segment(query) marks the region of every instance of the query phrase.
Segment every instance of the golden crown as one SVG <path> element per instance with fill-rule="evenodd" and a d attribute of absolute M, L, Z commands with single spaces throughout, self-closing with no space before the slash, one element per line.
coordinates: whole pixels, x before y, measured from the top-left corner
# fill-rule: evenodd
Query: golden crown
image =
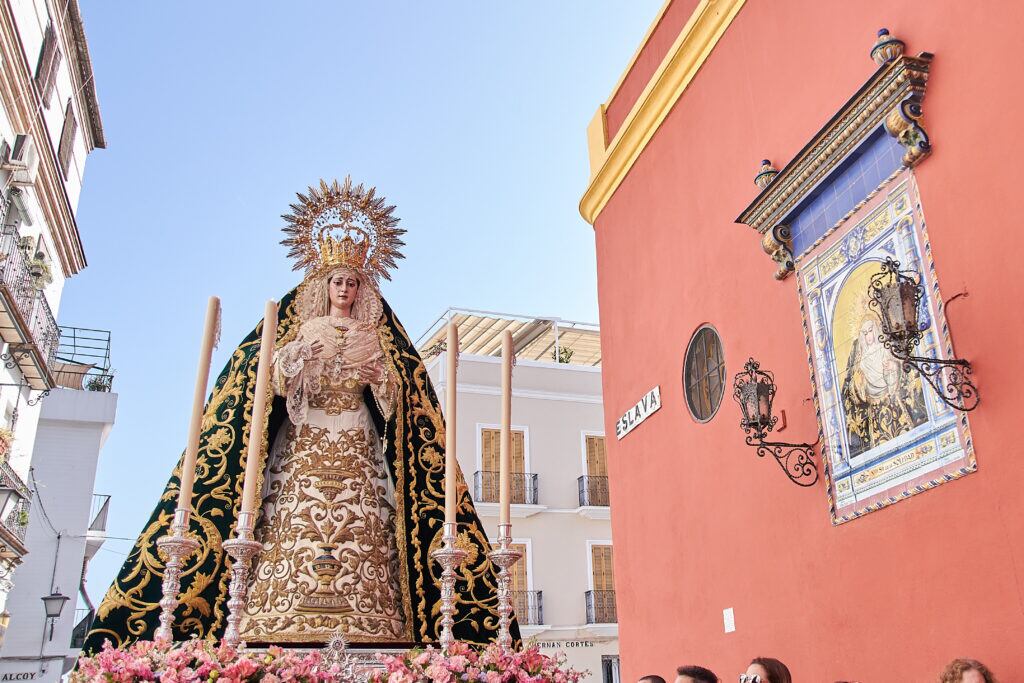
<path fill-rule="evenodd" d="M 297 194 L 299 202 L 291 205 L 292 213 L 282 216 L 287 223 L 283 230 L 288 237 L 281 243 L 290 248 L 289 257 L 296 257 L 295 270 L 306 269 L 308 274 L 338 267 L 347 267 L 358 271 L 376 282 L 381 277 L 391 279 L 388 270 L 396 266 L 395 260 L 403 257 L 399 250 L 405 244 L 399 237 L 407 231 L 397 228 L 399 219 L 391 214 L 395 207 L 386 205 L 385 198 L 376 196 L 376 188 L 365 189 L 363 185 L 353 186 L 351 178 L 347 177 L 340 185 L 336 179 L 329 186 L 323 179 L 318 186 L 311 186 L 306 194 Z"/>
<path fill-rule="evenodd" d="M 365 238 L 357 242 L 350 235 L 346 235 L 339 240 L 334 239 L 331 235 L 325 235 L 321 238 L 319 249 L 321 267 L 346 267 L 358 270 L 362 270 L 365 266 L 369 249 L 369 241 Z"/>

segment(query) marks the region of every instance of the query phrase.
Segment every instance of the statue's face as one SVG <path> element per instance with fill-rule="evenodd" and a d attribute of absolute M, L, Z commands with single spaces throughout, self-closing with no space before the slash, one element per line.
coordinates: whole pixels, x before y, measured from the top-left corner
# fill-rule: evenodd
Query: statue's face
<path fill-rule="evenodd" d="M 331 309 L 350 316 L 352 306 L 355 301 L 360 283 L 353 273 L 346 271 L 340 271 L 331 275 L 328 285 L 328 295 Z"/>

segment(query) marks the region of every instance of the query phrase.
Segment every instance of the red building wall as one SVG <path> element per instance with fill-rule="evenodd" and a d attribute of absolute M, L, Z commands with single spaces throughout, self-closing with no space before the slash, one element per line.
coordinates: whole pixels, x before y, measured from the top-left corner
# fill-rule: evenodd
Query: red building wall
<path fill-rule="evenodd" d="M 621 414 L 655 384 L 661 384 L 663 408 L 621 441 L 609 441 L 616 576 L 624 680 L 653 672 L 669 677 L 682 662 L 709 665 L 725 680 L 734 680 L 752 656 L 767 655 L 785 660 L 797 681 L 932 681 L 953 657 L 968 656 L 987 662 L 1005 682 L 1020 679 L 1024 655 L 1024 461 L 1019 443 L 1024 285 L 1019 275 L 1024 248 L 1020 214 L 1022 144 L 1017 113 L 1023 103 L 1019 29 L 1024 23 L 1024 3 L 1001 2 L 749 0 L 595 222 L 607 434 Z M 729 381 L 750 355 L 776 373 L 776 409 L 785 409 L 789 424 L 780 439 L 813 442 L 817 430 L 794 276 L 779 283 L 754 231 L 732 221 L 757 193 L 752 178 L 762 157 L 783 166 L 876 69 L 867 52 L 882 25 L 907 43 L 907 54 L 936 53 L 923 111 L 934 152 L 915 169 L 939 279 L 946 299 L 965 288 L 970 295 L 949 305 L 948 316 L 956 352 L 972 361 L 983 402 L 970 417 L 979 471 L 835 528 L 830 522 L 823 480 L 811 491 L 791 485 L 774 462 L 760 459 L 742 442 L 738 409 L 728 390 L 718 415 L 706 425 L 694 422 L 685 405 L 680 378 L 687 341 L 702 323 L 712 323 L 723 338 Z M 736 632 L 724 634 L 722 609 L 735 609 Z"/>

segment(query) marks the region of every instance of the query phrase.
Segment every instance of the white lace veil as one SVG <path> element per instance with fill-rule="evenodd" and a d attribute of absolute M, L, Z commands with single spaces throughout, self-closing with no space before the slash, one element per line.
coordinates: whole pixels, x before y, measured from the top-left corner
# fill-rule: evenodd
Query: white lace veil
<path fill-rule="evenodd" d="M 325 274 L 314 273 L 303 283 L 297 298 L 297 311 L 302 322 L 328 315 L 330 309 L 328 295 L 328 283 L 333 276 L 342 272 L 353 275 L 360 283 L 350 316 L 375 328 L 379 322 L 383 312 L 383 305 L 380 294 L 374 281 L 353 268 L 339 267 L 330 270 Z"/>

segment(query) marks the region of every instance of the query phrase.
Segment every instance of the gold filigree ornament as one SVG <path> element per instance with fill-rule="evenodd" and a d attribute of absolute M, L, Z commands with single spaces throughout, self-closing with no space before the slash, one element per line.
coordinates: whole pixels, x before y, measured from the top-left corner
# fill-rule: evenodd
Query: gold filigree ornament
<path fill-rule="evenodd" d="M 377 285 L 381 277 L 390 280 L 389 270 L 396 268 L 396 259 L 404 258 L 399 249 L 405 244 L 400 238 L 406 231 L 397 227 L 399 219 L 391 214 L 395 207 L 387 204 L 384 197 L 378 196 L 374 187 L 367 189 L 361 184 L 354 186 L 348 175 L 343 183 L 320 181 L 319 186 L 311 186 L 306 194 L 298 194 L 298 203 L 291 205 L 292 213 L 281 216 L 288 224 L 282 229 L 288 237 L 280 243 L 290 248 L 289 257 L 297 258 L 293 270 L 306 270 L 307 276 L 340 267 L 351 268 L 367 276 Z"/>

